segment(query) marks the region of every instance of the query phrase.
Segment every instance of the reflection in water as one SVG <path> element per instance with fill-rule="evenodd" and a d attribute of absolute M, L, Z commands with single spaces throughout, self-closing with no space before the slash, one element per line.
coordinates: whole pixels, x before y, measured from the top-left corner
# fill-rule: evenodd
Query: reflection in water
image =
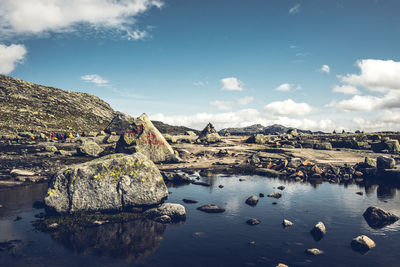
<path fill-rule="evenodd" d="M 146 219 L 137 220 L 123 223 L 112 223 L 94 227 L 80 228 L 78 227 L 59 231 L 51 234 L 52 238 L 67 248 L 79 254 L 103 256 L 131 260 L 142 260 L 154 253 L 161 243 L 166 226 L 162 224 Z"/>
<path fill-rule="evenodd" d="M 377 189 L 377 195 L 378 199 L 383 200 L 387 200 L 392 199 L 395 197 L 396 193 L 396 189 L 389 185 L 379 185 Z"/>
<path fill-rule="evenodd" d="M 367 196 L 372 196 L 374 194 L 377 187 L 377 185 L 373 184 L 369 185 L 371 184 L 366 184 L 365 187 L 365 192 Z"/>

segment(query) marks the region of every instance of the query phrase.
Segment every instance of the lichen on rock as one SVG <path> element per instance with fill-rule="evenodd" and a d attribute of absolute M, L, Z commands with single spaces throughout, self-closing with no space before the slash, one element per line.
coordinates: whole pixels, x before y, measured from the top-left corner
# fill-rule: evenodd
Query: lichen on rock
<path fill-rule="evenodd" d="M 84 163 L 75 165 L 62 169 L 53 177 L 47 194 L 45 198 L 45 203 L 48 209 L 61 213 L 71 213 L 83 211 L 91 211 L 122 210 L 130 207 L 141 206 L 150 206 L 158 204 L 168 196 L 168 191 L 161 175 L 154 163 L 141 153 L 136 153 L 131 155 L 121 154 L 116 154 L 110 155 Z"/>

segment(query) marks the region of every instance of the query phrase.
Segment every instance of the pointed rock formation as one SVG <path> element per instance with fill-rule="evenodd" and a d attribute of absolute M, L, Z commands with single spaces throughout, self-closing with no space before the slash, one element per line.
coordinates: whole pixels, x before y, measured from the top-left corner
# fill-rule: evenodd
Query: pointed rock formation
<path fill-rule="evenodd" d="M 203 143 L 215 143 L 221 141 L 221 137 L 220 136 L 216 131 L 214 127 L 211 123 L 208 123 L 207 125 L 202 131 L 199 135 L 198 139 L 198 142 Z"/>
<path fill-rule="evenodd" d="M 137 152 L 142 153 L 154 162 L 170 162 L 179 161 L 179 157 L 175 155 L 174 151 L 162 135 L 150 120 L 146 114 L 142 114 L 139 118 L 134 118 L 132 123 L 125 129 L 116 145 L 116 153 L 124 153 L 131 154 Z"/>

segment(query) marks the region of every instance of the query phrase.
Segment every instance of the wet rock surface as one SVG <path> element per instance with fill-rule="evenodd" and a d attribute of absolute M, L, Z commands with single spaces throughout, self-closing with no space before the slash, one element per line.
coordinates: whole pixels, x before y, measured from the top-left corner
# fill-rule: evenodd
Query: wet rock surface
<path fill-rule="evenodd" d="M 206 204 L 208 205 L 204 205 L 197 208 L 198 210 L 208 213 L 220 213 L 225 212 L 225 209 L 217 205 L 211 204 Z"/>
<path fill-rule="evenodd" d="M 160 222 L 164 222 L 168 223 L 173 222 L 184 221 L 186 218 L 186 211 L 183 205 L 172 203 L 165 203 L 157 207 L 149 209 L 145 211 L 144 215 L 149 218 L 151 218 L 155 220 Z"/>
<path fill-rule="evenodd" d="M 389 225 L 399 220 L 399 217 L 396 215 L 377 207 L 372 206 L 367 208 L 363 215 L 369 226 L 373 228 L 381 228 L 385 226 Z"/>
<path fill-rule="evenodd" d="M 367 236 L 363 235 L 362 235 L 355 238 L 351 241 L 351 245 L 352 249 L 359 252 L 363 254 L 365 253 L 376 246 L 375 242 Z"/>
<path fill-rule="evenodd" d="M 253 195 L 246 199 L 245 203 L 251 206 L 256 206 L 259 200 L 259 198 L 257 196 Z"/>
<path fill-rule="evenodd" d="M 313 237 L 315 241 L 318 241 L 322 239 L 326 234 L 326 228 L 323 222 L 320 221 L 312 228 L 310 232 Z"/>

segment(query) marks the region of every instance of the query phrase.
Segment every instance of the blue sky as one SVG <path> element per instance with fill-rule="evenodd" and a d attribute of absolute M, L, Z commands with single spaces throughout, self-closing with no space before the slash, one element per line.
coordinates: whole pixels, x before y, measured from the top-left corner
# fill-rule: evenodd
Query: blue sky
<path fill-rule="evenodd" d="M 176 125 L 184 125 L 200 129 L 210 120 L 218 129 L 231 126 L 246 126 L 256 123 L 267 125 L 276 123 L 305 129 L 329 131 L 335 130 L 400 130 L 400 1 L 394 0 L 270 0 L 122 0 L 118 1 L 104 0 L 18 0 L 1 0 L 0 5 L 0 72 L 32 82 L 74 91 L 80 91 L 94 94 L 109 102 L 114 109 L 136 116 L 146 112 L 152 118 Z"/>

